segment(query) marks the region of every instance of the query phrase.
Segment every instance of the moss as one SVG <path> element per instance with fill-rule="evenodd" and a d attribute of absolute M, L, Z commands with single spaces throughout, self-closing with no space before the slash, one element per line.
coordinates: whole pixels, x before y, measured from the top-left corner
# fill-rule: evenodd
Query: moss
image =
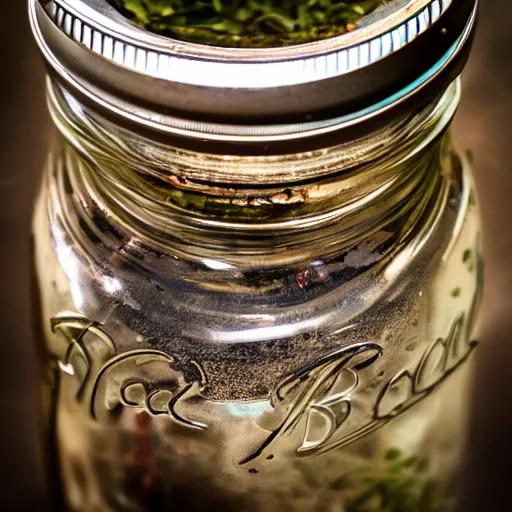
<path fill-rule="evenodd" d="M 120 11 L 137 25 L 150 31 L 177 39 L 202 44 L 229 47 L 277 47 L 305 43 L 340 35 L 355 28 L 357 22 L 365 15 L 373 11 L 387 0 L 347 0 L 343 2 L 334 0 L 150 0 L 110 0 Z"/>
<path fill-rule="evenodd" d="M 346 512 L 441 512 L 444 508 L 445 501 L 439 491 L 439 487 L 425 476 L 429 466 L 428 459 L 415 456 L 407 456 L 398 449 L 390 448 L 384 455 L 384 465 L 363 469 L 359 476 L 361 490 L 346 503 Z"/>

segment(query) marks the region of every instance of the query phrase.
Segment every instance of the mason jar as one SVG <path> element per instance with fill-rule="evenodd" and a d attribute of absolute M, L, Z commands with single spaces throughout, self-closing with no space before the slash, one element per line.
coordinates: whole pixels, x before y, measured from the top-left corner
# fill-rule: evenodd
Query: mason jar
<path fill-rule="evenodd" d="M 478 343 L 473 333 L 481 292 L 481 258 L 478 214 L 468 157 L 455 150 L 449 127 L 460 99 L 460 73 L 467 58 L 476 17 L 476 0 L 427 0 L 389 1 L 345 35 L 303 45 L 265 49 L 225 49 L 177 41 L 134 27 L 105 0 L 29 0 L 33 31 L 48 64 L 48 105 L 57 129 L 36 207 L 34 223 L 34 260 L 42 344 L 42 403 L 48 478 L 70 512 L 185 510 L 292 512 L 440 512 L 454 505 L 463 457 L 473 356 Z"/>

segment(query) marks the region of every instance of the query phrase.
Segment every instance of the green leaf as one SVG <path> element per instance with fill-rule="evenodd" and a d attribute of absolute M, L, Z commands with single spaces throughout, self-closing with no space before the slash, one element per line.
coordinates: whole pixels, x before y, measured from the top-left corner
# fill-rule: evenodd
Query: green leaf
<path fill-rule="evenodd" d="M 217 13 L 221 13 L 223 11 L 223 7 L 222 0 L 213 0 L 213 6 L 215 10 Z"/>
<path fill-rule="evenodd" d="M 461 288 L 459 287 L 455 287 L 451 292 L 451 296 L 454 298 L 456 298 L 460 296 L 461 294 Z"/>
<path fill-rule="evenodd" d="M 148 12 L 142 1 L 143 0 L 123 0 L 124 8 L 130 11 L 143 23 L 148 23 Z"/>
<path fill-rule="evenodd" d="M 281 14 L 277 12 L 270 12 L 256 19 L 256 23 L 259 23 L 272 21 L 276 23 L 276 27 L 278 27 L 284 31 L 288 32 L 292 32 L 295 27 L 295 20 L 285 15 Z"/>
<path fill-rule="evenodd" d="M 253 11 L 245 7 L 244 7 L 237 9 L 235 16 L 235 17 L 238 21 L 243 22 L 248 21 L 253 15 Z"/>
<path fill-rule="evenodd" d="M 429 467 L 429 460 L 426 458 L 420 458 L 417 465 L 417 470 L 419 473 L 423 473 L 427 471 Z"/>
<path fill-rule="evenodd" d="M 386 452 L 384 458 L 388 461 L 394 461 L 401 457 L 402 455 L 402 451 L 396 448 L 389 448 Z"/>

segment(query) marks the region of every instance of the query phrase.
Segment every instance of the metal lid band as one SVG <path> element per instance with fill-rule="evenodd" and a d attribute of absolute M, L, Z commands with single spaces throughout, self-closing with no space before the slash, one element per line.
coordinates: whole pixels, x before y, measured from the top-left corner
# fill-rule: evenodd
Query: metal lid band
<path fill-rule="evenodd" d="M 410 0 L 406 2 L 391 2 L 386 15 L 374 22 L 367 21 L 357 30 L 331 39 L 294 47 L 248 50 L 217 48 L 181 42 L 152 34 L 131 25 L 104 0 L 51 0 L 43 6 L 40 0 L 30 0 L 32 24 L 39 44 L 55 74 L 85 100 L 96 105 L 99 111 L 122 122 L 159 135 L 175 138 L 178 144 L 198 146 L 207 143 L 237 145 L 239 151 L 248 151 L 252 146 L 273 145 L 272 151 L 281 152 L 299 139 L 307 139 L 309 145 L 326 144 L 325 138 L 375 119 L 423 94 L 435 97 L 459 74 L 465 62 L 476 20 L 477 0 Z"/>

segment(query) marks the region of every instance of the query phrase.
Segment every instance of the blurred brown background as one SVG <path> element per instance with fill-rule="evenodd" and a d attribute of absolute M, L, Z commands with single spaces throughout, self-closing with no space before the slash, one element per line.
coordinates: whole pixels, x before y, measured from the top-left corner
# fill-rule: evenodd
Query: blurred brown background
<path fill-rule="evenodd" d="M 455 128 L 460 147 L 472 149 L 477 185 L 483 214 L 486 256 L 486 285 L 481 337 L 484 342 L 479 350 L 479 368 L 473 392 L 473 420 L 470 426 L 471 436 L 468 450 L 469 466 L 464 478 L 464 494 L 459 512 L 512 511 L 512 350 L 510 335 L 512 331 L 512 171 L 509 164 L 512 154 L 512 0 L 482 0 L 480 26 L 472 57 L 464 78 L 464 96 Z M 43 510 L 35 465 L 36 429 L 33 412 L 36 404 L 33 388 L 35 368 L 30 321 L 29 270 L 29 239 L 32 205 L 45 155 L 45 145 L 50 129 L 44 103 L 44 69 L 31 37 L 25 12 L 26 0 L 3 1 L 0 23 L 1 72 L 0 70 L 0 286 L 1 293 L 0 324 L 0 383 L 1 418 L 0 431 L 0 505 L 3 510 Z"/>

